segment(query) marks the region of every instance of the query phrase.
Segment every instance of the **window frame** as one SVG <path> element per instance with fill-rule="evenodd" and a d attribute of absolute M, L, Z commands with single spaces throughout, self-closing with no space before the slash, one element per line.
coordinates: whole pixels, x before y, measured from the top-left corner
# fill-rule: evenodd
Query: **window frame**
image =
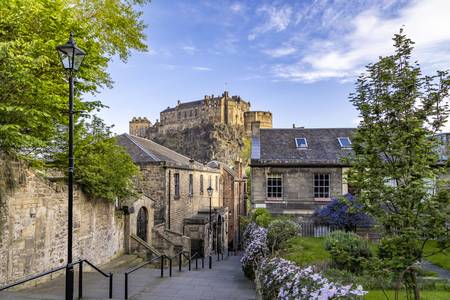
<path fill-rule="evenodd" d="M 295 142 L 297 150 L 298 149 L 307 149 L 308 147 L 308 145 L 307 138 L 303 137 L 299 138 L 295 138 Z M 298 140 L 304 140 L 304 145 L 306 146 L 300 146 L 300 143 L 299 145 Z"/>
<path fill-rule="evenodd" d="M 200 194 L 203 195 L 204 193 L 204 178 L 202 173 L 200 176 Z"/>
<path fill-rule="evenodd" d="M 174 195 L 175 199 L 179 199 L 180 197 L 180 173 L 174 173 Z"/>
<path fill-rule="evenodd" d="M 313 176 L 313 195 L 315 200 L 320 201 L 329 201 L 331 198 L 331 173 L 314 173 Z M 328 178 L 328 185 L 320 185 L 321 182 L 326 182 L 324 178 L 320 178 L 321 175 L 329 177 Z M 325 192 L 321 192 L 320 190 L 321 188 L 325 189 L 326 188 L 328 189 L 327 193 L 325 196 Z M 319 183 L 320 184 L 316 186 L 316 176 L 319 176 L 318 181 Z M 318 189 L 318 192 L 316 192 L 316 189 Z"/>
<path fill-rule="evenodd" d="M 269 200 L 283 200 L 283 195 L 284 189 L 283 182 L 284 182 L 283 178 L 283 174 L 279 173 L 270 173 L 272 174 L 267 174 L 266 179 L 266 198 Z M 273 182 L 274 179 L 278 179 L 280 180 L 280 184 L 278 185 L 274 185 Z M 269 179 L 273 180 L 272 181 L 272 183 L 269 187 Z M 279 188 L 279 191 L 274 191 L 273 189 L 275 188 Z M 269 191 L 270 187 L 273 190 Z"/>
<path fill-rule="evenodd" d="M 347 149 L 351 149 L 352 147 L 352 143 L 350 137 L 338 137 L 337 139 L 341 148 Z M 347 139 L 349 144 L 348 146 L 344 146 L 342 142 L 341 143 L 341 139 Z"/>
<path fill-rule="evenodd" d="M 194 194 L 194 177 L 192 173 L 190 174 L 189 175 L 189 180 L 188 193 L 189 197 L 192 197 Z"/>

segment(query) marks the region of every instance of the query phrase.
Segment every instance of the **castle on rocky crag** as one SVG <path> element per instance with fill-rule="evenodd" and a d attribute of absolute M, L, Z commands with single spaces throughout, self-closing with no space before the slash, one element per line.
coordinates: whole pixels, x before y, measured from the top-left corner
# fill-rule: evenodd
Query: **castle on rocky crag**
<path fill-rule="evenodd" d="M 207 95 L 201 100 L 186 102 L 178 101 L 176 107 L 168 107 L 160 113 L 160 119 L 153 123 L 145 117 L 134 117 L 129 123 L 129 134 L 136 136 L 151 139 L 173 150 L 197 160 L 206 162 L 212 159 L 218 159 L 225 162 L 232 162 L 237 159 L 243 146 L 243 140 L 251 135 L 251 123 L 259 122 L 261 128 L 272 128 L 272 113 L 268 111 L 250 111 L 250 102 L 243 99 L 239 96 L 230 96 L 226 90 L 221 96 Z"/>
<path fill-rule="evenodd" d="M 164 134 L 171 131 L 178 131 L 208 124 L 224 124 L 236 127 L 243 127 L 248 136 L 251 132 L 251 122 L 259 121 L 262 128 L 272 128 L 272 113 L 268 111 L 250 111 L 250 102 L 244 100 L 239 96 L 230 96 L 226 90 L 221 96 L 205 95 L 204 99 L 190 102 L 181 103 L 180 99 L 175 107 L 168 107 L 160 113 L 160 119 L 153 124 L 145 117 L 134 117 L 129 123 L 129 134 L 137 136 L 151 138 L 159 134 Z"/>

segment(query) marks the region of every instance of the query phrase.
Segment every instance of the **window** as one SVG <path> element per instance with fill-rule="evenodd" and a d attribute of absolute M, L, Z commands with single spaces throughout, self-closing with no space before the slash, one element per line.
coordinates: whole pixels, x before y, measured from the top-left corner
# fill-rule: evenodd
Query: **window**
<path fill-rule="evenodd" d="M 180 175 L 179 173 L 175 173 L 174 176 L 175 193 L 175 195 L 174 193 L 175 197 L 180 197 Z"/>
<path fill-rule="evenodd" d="M 187 113 L 188 112 L 184 111 L 184 116 L 185 120 L 187 117 Z"/>
<path fill-rule="evenodd" d="M 181 112 L 178 112 L 177 118 L 180 119 L 181 119 Z"/>
<path fill-rule="evenodd" d="M 190 110 L 189 115 L 191 118 L 193 116 L 193 112 L 194 111 Z"/>
<path fill-rule="evenodd" d="M 216 176 L 215 179 L 215 188 L 217 192 L 219 190 L 218 183 L 218 176 Z"/>
<path fill-rule="evenodd" d="M 209 187 L 212 187 L 212 178 L 210 174 L 209 179 Z"/>
<path fill-rule="evenodd" d="M 314 197 L 317 198 L 330 198 L 330 174 L 314 174 Z"/>
<path fill-rule="evenodd" d="M 270 198 L 282 198 L 282 175 L 280 174 L 269 174 L 267 178 L 267 197 Z"/>
<path fill-rule="evenodd" d="M 189 196 L 192 196 L 193 194 L 193 174 L 189 174 Z"/>
<path fill-rule="evenodd" d="M 342 148 L 351 148 L 352 146 L 351 147 L 351 142 L 349 138 L 350 137 L 339 137 L 338 140 L 341 147 Z"/>
<path fill-rule="evenodd" d="M 200 194 L 203 194 L 204 190 L 204 188 L 203 175 L 200 175 Z"/>
<path fill-rule="evenodd" d="M 296 146 L 298 148 L 307 148 L 308 146 L 306 138 L 295 138 Z"/>

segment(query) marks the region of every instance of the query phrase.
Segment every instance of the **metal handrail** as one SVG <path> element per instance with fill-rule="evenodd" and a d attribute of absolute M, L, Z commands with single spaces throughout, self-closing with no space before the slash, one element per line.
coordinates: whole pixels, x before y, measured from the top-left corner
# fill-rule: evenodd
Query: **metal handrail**
<path fill-rule="evenodd" d="M 109 278 L 109 298 L 112 299 L 113 283 L 113 275 L 111 272 L 108 274 L 104 272 L 86 259 L 82 259 L 68 265 L 55 268 L 50 270 L 30 277 L 8 285 L 0 287 L 0 291 L 2 291 L 25 283 L 51 274 L 69 268 L 67 267 L 72 267 L 79 264 L 79 287 L 78 285 L 79 292 L 78 297 L 80 300 L 83 296 L 83 263 L 85 262 L 94 269 L 98 272 L 104 276 Z"/>
<path fill-rule="evenodd" d="M 164 275 L 164 260 L 167 256 L 163 254 L 163 255 L 156 257 L 142 263 L 135 267 L 131 269 L 130 269 L 124 273 L 125 280 L 124 299 L 128 299 L 128 275 L 136 271 L 153 262 L 159 259 L 161 260 L 161 267 L 160 265 L 161 271 L 161 277 L 165 276 Z M 170 260 L 170 266 L 171 264 L 171 258 Z"/>
<path fill-rule="evenodd" d="M 0 286 L 0 291 L 2 291 L 13 287 L 27 282 L 31 281 L 50 274 L 60 271 L 67 268 L 67 266 L 60 266 L 62 267 L 55 268 L 45 272 L 29 277 L 14 283 L 1 287 Z"/>

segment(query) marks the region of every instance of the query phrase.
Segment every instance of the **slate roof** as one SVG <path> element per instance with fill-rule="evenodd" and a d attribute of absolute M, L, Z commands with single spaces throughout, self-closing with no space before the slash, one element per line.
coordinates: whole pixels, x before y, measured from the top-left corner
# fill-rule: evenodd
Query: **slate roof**
<path fill-rule="evenodd" d="M 167 112 L 174 111 L 178 109 L 186 109 L 198 107 L 204 103 L 204 100 L 195 100 L 197 101 L 186 102 L 178 104 L 177 106 L 172 108 L 168 108 L 162 111 L 162 113 Z M 216 99 L 215 97 L 214 99 Z"/>
<path fill-rule="evenodd" d="M 116 137 L 117 143 L 125 148 L 135 163 L 140 164 L 164 162 L 188 168 L 199 168 L 211 171 L 218 172 L 215 169 L 209 168 L 198 162 L 194 161 L 189 158 L 157 143 L 151 140 L 131 135 L 125 133 Z"/>
<path fill-rule="evenodd" d="M 352 128 L 292 128 L 290 129 L 260 129 L 260 137 L 253 137 L 252 152 L 252 164 L 286 165 L 344 165 L 341 159 L 353 155 L 353 150 L 340 147 L 338 137 L 352 137 L 356 129 Z M 295 138 L 307 138 L 308 149 L 299 149 L 296 147 Z"/>

